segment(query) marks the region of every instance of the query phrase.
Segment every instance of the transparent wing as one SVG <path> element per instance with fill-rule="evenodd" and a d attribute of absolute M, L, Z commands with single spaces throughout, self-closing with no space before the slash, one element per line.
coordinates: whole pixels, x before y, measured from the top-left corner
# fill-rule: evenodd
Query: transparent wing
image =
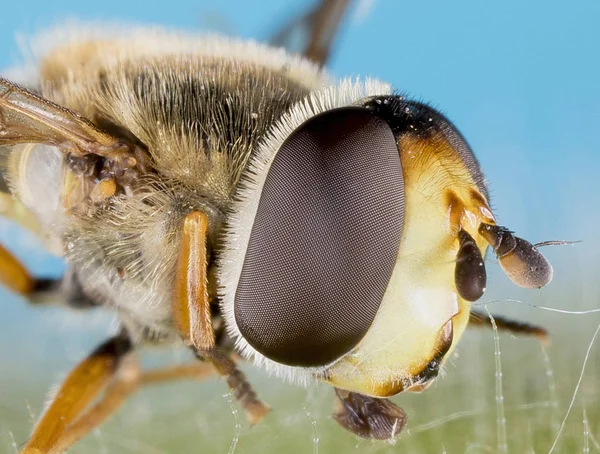
<path fill-rule="evenodd" d="M 75 158 L 85 157 L 91 154 L 105 158 L 106 168 L 114 170 L 116 181 L 125 187 L 136 176 L 147 171 L 149 164 L 145 150 L 138 145 L 111 135 L 99 129 L 88 120 L 77 113 L 38 96 L 0 77 L 0 148 L 23 144 L 41 144 L 50 145 Z M 39 229 L 34 217 L 20 200 L 11 196 L 8 181 L 18 181 L 17 171 L 13 174 L 6 165 L 3 152 L 0 161 L 0 215 L 9 218 L 36 233 Z"/>
<path fill-rule="evenodd" d="M 79 156 L 91 153 L 113 159 L 118 159 L 132 149 L 131 145 L 96 128 L 91 122 L 75 112 L 55 104 L 32 93 L 0 77 L 0 146 L 13 145 L 23 143 L 41 143 L 55 146 L 64 151 Z"/>
<path fill-rule="evenodd" d="M 342 19 L 351 0 L 320 0 L 314 8 L 284 25 L 271 39 L 272 44 L 288 48 L 297 51 L 320 66 L 324 66 L 328 61 Z"/>

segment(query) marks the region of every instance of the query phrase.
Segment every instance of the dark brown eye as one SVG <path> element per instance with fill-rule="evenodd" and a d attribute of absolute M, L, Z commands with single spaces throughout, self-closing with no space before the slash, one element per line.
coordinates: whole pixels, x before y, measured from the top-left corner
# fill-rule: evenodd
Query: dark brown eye
<path fill-rule="evenodd" d="M 235 299 L 234 313 L 239 330 L 248 343 L 264 356 L 282 364 L 298 366 L 314 366 L 327 364 L 344 355 L 360 341 L 372 324 L 389 282 L 397 257 L 404 220 L 404 187 L 402 170 L 395 138 L 387 123 L 364 108 L 348 107 L 325 112 L 308 120 L 289 136 L 276 155 L 268 172 L 252 229 Z"/>

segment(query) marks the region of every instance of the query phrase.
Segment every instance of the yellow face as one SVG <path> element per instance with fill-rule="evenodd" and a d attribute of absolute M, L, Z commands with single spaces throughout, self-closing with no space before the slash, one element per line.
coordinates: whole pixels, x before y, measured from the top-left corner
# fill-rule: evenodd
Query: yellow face
<path fill-rule="evenodd" d="M 520 285 L 541 286 L 551 278 L 551 268 L 533 245 L 513 235 L 508 229 L 497 225 L 488 204 L 483 175 L 466 141 L 448 120 L 432 108 L 392 94 L 362 97 L 346 106 L 332 106 L 298 119 L 267 145 L 262 160 L 252 166 L 253 177 L 242 192 L 235 217 L 231 219 L 224 243 L 232 245 L 221 258 L 222 308 L 229 329 L 241 353 L 278 375 L 304 383 L 314 377 L 348 393 L 382 399 L 406 390 L 421 391 L 435 378 L 469 323 L 472 303 L 485 292 L 486 275 L 483 257 L 490 244 L 508 275 Z"/>
<path fill-rule="evenodd" d="M 483 255 L 488 243 L 477 232 L 481 222 L 494 223 L 494 219 L 485 199 L 459 155 L 444 136 L 420 138 L 415 135 L 404 134 L 398 140 L 405 184 L 405 224 L 396 264 L 385 295 L 371 328 L 356 347 L 327 370 L 325 380 L 336 387 L 382 398 L 406 390 L 420 391 L 435 376 L 445 357 L 455 348 L 469 321 L 470 303 L 459 296 L 454 280 L 457 253 L 459 248 L 458 231 L 462 228 L 474 238 Z"/>

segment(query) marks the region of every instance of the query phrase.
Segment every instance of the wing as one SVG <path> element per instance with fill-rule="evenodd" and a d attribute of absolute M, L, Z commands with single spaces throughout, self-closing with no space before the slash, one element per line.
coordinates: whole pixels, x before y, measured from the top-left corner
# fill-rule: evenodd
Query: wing
<path fill-rule="evenodd" d="M 97 157 L 104 158 L 102 169 L 108 169 L 114 176 L 114 181 L 125 188 L 138 176 L 147 172 L 150 166 L 146 151 L 138 144 L 113 136 L 98 128 L 87 119 L 77 113 L 38 96 L 0 77 L 0 148 L 23 144 L 41 144 L 53 146 L 67 155 L 73 164 L 78 158 L 96 172 Z M 5 164 L 0 166 L 0 214 L 15 221 L 35 233 L 40 232 L 40 227 L 35 218 L 18 197 L 14 199 L 9 193 L 10 189 L 7 181 L 18 181 L 18 175 L 10 171 Z M 0 162 L 6 163 L 6 153 L 1 153 Z M 93 180 L 95 175 L 90 175 L 88 179 Z M 91 154 L 92 160 L 87 161 Z"/>
<path fill-rule="evenodd" d="M 324 66 L 327 62 L 341 21 L 351 0 L 321 0 L 315 7 L 299 17 L 294 19 L 285 25 L 272 37 L 271 44 L 290 48 L 293 47 L 294 39 L 299 33 L 305 35 L 305 42 L 300 48 L 300 53 L 320 66 Z"/>
<path fill-rule="evenodd" d="M 95 127 L 91 122 L 75 112 L 55 104 L 32 93 L 0 77 L 0 146 L 7 146 L 25 143 L 37 143 L 55 146 L 66 153 L 71 153 L 76 156 L 83 156 L 90 153 L 105 157 L 112 160 L 119 160 L 130 154 L 134 146 L 104 132 Z"/>

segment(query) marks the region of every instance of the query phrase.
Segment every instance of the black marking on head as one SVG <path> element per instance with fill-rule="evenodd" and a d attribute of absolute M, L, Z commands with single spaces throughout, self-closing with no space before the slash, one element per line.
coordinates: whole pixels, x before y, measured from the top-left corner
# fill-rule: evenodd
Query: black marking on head
<path fill-rule="evenodd" d="M 390 126 L 395 136 L 399 137 L 404 134 L 409 133 L 421 138 L 426 138 L 435 134 L 442 134 L 457 153 L 469 171 L 479 190 L 488 198 L 487 186 L 480 166 L 466 140 L 449 119 L 429 105 L 415 101 L 406 100 L 404 97 L 396 95 L 370 97 L 364 106 L 385 120 Z"/>
<path fill-rule="evenodd" d="M 371 326 L 389 282 L 397 257 L 404 220 L 404 187 L 402 170 L 395 139 L 387 123 L 363 107 L 347 107 L 329 111 L 311 118 L 295 130 L 282 145 L 268 171 L 251 234 L 235 298 L 235 319 L 241 334 L 249 344 L 266 357 L 283 364 L 297 366 L 318 366 L 327 364 L 343 356 L 361 340 Z"/>
<path fill-rule="evenodd" d="M 444 358 L 450 349 L 454 338 L 454 331 L 453 320 L 451 319 L 440 329 L 440 337 L 438 345 L 436 347 L 436 352 L 426 366 L 417 374 L 411 378 L 412 384 L 425 385 L 438 376 L 440 369 L 444 362 Z"/>

